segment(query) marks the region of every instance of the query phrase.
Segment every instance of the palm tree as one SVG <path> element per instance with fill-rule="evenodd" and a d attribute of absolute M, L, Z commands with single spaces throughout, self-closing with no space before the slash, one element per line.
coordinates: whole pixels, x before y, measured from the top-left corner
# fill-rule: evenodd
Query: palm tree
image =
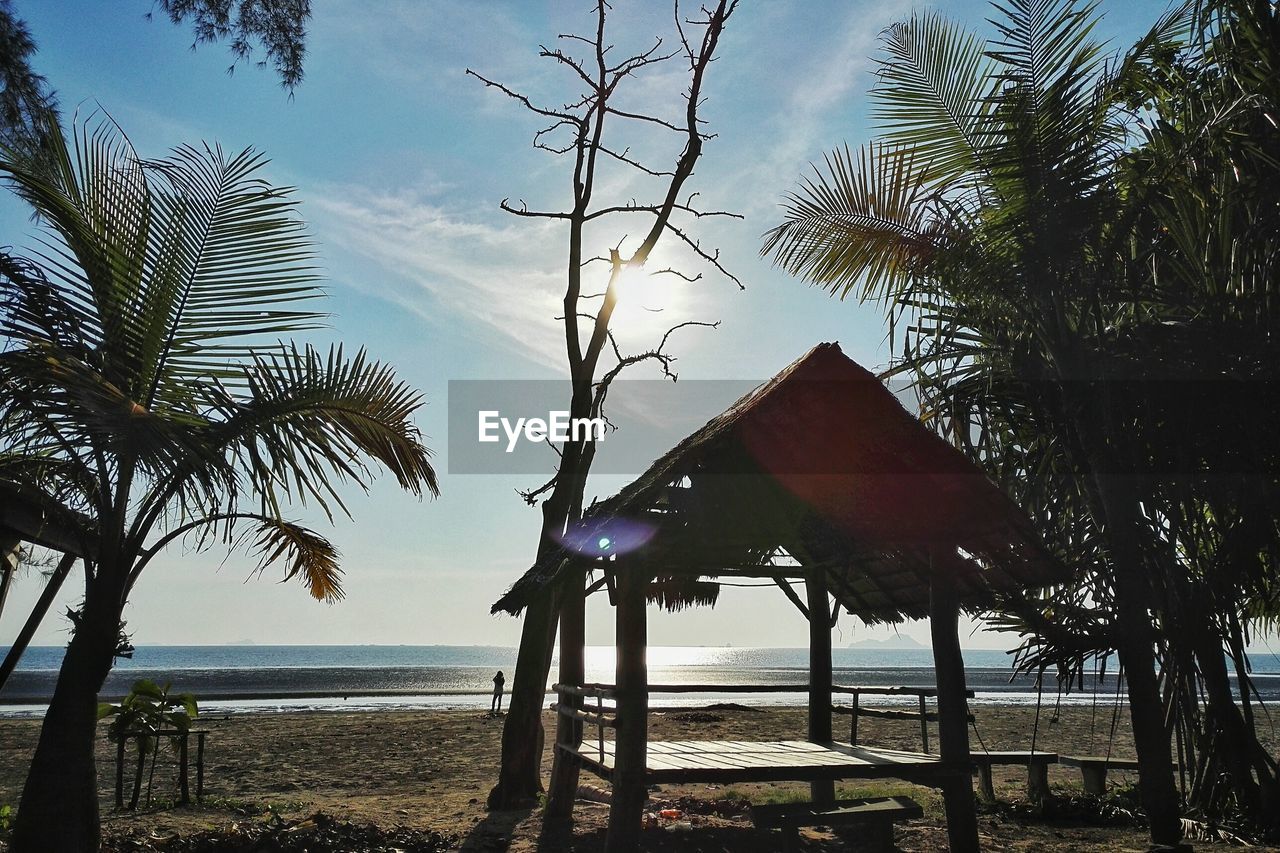
<path fill-rule="evenodd" d="M 121 612 L 142 572 L 167 545 L 184 537 L 198 547 L 220 543 L 252 547 L 262 559 L 258 571 L 279 562 L 320 601 L 342 598 L 337 552 L 327 540 L 282 514 L 291 501 L 315 502 L 327 515 L 347 511 L 338 490 L 343 481 L 366 487 L 378 462 L 414 494 L 437 493 L 436 477 L 411 417 L 422 400 L 387 367 L 336 347 L 326 352 L 279 342 L 282 337 L 316 326 L 323 317 L 310 308 L 318 294 L 309 243 L 290 190 L 273 188 L 260 176 L 265 159 L 251 149 L 232 156 L 215 147 L 181 147 L 161 161 L 143 161 L 113 122 L 78 123 L 70 142 L 56 130 L 50 170 L 34 170 L 10 153 L 0 157 L 0 168 L 47 228 L 38 259 L 45 275 L 9 280 L 0 321 L 7 346 L 0 354 L 0 477 L 46 495 L 77 533 L 84 559 L 84 593 L 24 789 L 13 838 L 14 851 L 98 849 L 97 793 L 93 753 L 96 696 L 125 637 Z"/>
<path fill-rule="evenodd" d="M 1187 8 L 1173 9 L 1124 56 L 1109 60 L 1092 37 L 1097 5 L 1064 0 L 1012 0 L 996 7 L 997 42 L 989 44 L 935 13 L 922 13 L 889 29 L 875 94 L 883 136 L 856 152 L 838 152 L 787 201 L 785 222 L 767 234 L 764 250 L 782 266 L 839 294 L 886 301 L 893 325 L 905 314 L 911 318 L 901 367 L 920 377 L 940 428 L 1007 479 L 1071 484 L 1044 516 L 1070 534 L 1069 547 L 1091 557 L 1083 569 L 1096 577 L 1100 557 L 1120 629 L 1111 637 L 1126 673 L 1143 799 L 1154 841 L 1173 845 L 1181 835 L 1176 791 L 1150 632 L 1140 630 L 1161 607 L 1150 579 L 1157 575 L 1136 478 L 1123 475 L 1137 452 L 1125 413 L 1114 353 L 1135 306 L 1133 286 L 1143 273 L 1127 241 L 1143 198 L 1119 180 L 1137 115 L 1130 100 L 1179 48 L 1191 22 Z M 986 456 L 996 448 L 1001 465 Z"/>

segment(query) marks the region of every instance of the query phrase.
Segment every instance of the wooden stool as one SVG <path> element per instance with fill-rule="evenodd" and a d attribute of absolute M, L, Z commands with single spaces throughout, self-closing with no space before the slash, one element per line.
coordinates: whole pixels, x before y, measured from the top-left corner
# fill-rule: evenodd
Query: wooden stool
<path fill-rule="evenodd" d="M 1084 793 L 1101 796 L 1105 794 L 1108 769 L 1129 770 L 1138 770 L 1138 761 L 1131 759 L 1123 759 L 1100 756 L 1062 756 L 1060 760 L 1064 766 L 1077 767 L 1081 770 Z"/>
<path fill-rule="evenodd" d="M 1047 768 L 1049 764 L 1057 763 L 1059 759 L 1057 753 L 1022 751 L 971 752 L 971 760 L 978 770 L 980 795 L 984 802 L 990 803 L 995 801 L 991 771 L 992 765 L 1021 765 L 1027 767 L 1027 797 L 1033 802 L 1042 802 L 1048 793 Z"/>

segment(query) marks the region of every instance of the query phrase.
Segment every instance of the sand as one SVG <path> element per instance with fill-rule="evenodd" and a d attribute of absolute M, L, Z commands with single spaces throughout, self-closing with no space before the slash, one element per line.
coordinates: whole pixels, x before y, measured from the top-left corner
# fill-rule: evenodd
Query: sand
<path fill-rule="evenodd" d="M 289 820 L 320 811 L 344 820 L 435 830 L 456 837 L 459 850 L 555 850 L 557 845 L 538 846 L 539 810 L 489 814 L 483 806 L 495 776 L 503 720 L 473 711 L 389 711 L 366 713 L 283 713 L 203 717 L 198 726 L 209 729 L 204 804 L 196 808 L 155 807 L 132 814 L 113 812 L 114 747 L 101 738 L 98 753 L 103 822 L 107 836 L 184 833 L 259 819 L 268 806 Z M 1145 834 L 1119 814 L 1110 825 L 1086 825 L 1070 814 L 1038 815 L 1022 800 L 1026 771 L 1016 767 L 996 769 L 996 790 L 1004 804 L 979 816 L 984 849 L 994 851 L 1145 851 Z M 654 712 L 651 728 L 654 739 L 779 739 L 800 737 L 805 725 L 804 709 L 733 709 L 696 712 Z M 1042 711 L 1036 738 L 1036 749 L 1081 754 L 1133 755 L 1124 713 L 1113 737 L 1111 707 L 1066 709 L 1055 719 L 1050 709 Z M 645 849 L 700 850 L 771 850 L 778 838 L 754 831 L 745 815 L 697 816 L 695 827 L 671 825 L 645 833 Z M 841 787 L 845 795 L 910 794 L 926 807 L 926 817 L 899 828 L 898 845 L 908 852 L 946 849 L 942 804 L 935 792 L 893 782 Z M 17 802 L 40 722 L 34 720 L 0 720 L 0 804 Z M 980 706 L 974 709 L 978 733 L 988 749 L 1029 749 L 1036 720 L 1033 708 Z M 802 795 L 805 786 L 791 784 L 662 786 L 651 794 L 658 806 L 690 795 L 709 802 L 746 799 L 758 802 Z M 880 746 L 918 750 L 918 728 L 909 723 L 862 719 L 861 741 Z M 574 850 L 598 849 L 608 808 L 588 803 L 577 808 Z M 171 801 L 176 793 L 175 771 L 162 759 L 154 784 L 156 801 Z M 1080 791 L 1077 770 L 1053 767 L 1049 783 L 1063 796 Z M 847 849 L 820 833 L 808 833 L 810 849 Z M 1135 782 L 1131 773 L 1112 773 L 1110 781 L 1119 791 Z M 604 784 L 584 772 L 583 783 Z M 971 734 L 974 751 L 983 748 Z M 550 750 L 543 770 L 549 774 Z"/>

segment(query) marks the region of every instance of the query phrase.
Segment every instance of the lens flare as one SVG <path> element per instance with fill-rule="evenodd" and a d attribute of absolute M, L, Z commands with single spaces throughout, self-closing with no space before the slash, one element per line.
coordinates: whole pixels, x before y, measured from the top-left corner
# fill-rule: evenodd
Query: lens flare
<path fill-rule="evenodd" d="M 656 525 L 645 521 L 621 518 L 583 520 L 570 527 L 557 541 L 565 548 L 579 555 L 606 558 L 611 556 L 632 553 L 650 541 L 656 532 Z"/>

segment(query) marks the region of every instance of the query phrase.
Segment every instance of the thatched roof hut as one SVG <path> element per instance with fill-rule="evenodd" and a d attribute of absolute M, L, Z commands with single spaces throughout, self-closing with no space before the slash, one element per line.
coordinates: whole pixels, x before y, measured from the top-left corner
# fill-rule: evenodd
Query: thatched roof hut
<path fill-rule="evenodd" d="M 684 440 L 618 494 L 593 506 L 560 549 L 530 568 L 492 608 L 517 615 L 535 595 L 564 577 L 624 551 L 640 558 L 658 575 L 650 597 L 672 607 L 714 601 L 715 588 L 695 579 L 735 575 L 804 576 L 804 567 L 822 566 L 831 593 L 847 611 L 873 623 L 928 615 L 930 573 L 944 571 L 954 577 L 962 606 L 981 607 L 993 594 L 1043 586 L 1063 576 L 1064 568 L 1043 549 L 1025 514 L 968 460 L 909 413 L 880 380 L 843 354 L 837 343 L 820 344 Z"/>
<path fill-rule="evenodd" d="M 958 636 L 958 610 L 988 605 L 995 594 L 1046 585 L 1066 572 L 1039 542 L 1026 515 L 961 454 L 906 411 L 879 379 L 846 357 L 836 344 L 821 344 L 673 448 L 619 494 L 597 504 L 495 604 L 493 610 L 516 614 L 553 590 L 561 591 L 559 696 L 555 756 L 546 820 L 562 820 L 571 813 L 580 767 L 597 773 L 614 785 L 606 849 L 634 849 L 647 784 L 661 780 L 714 779 L 718 781 L 809 780 L 815 804 L 831 803 L 836 779 L 893 776 L 943 789 L 950 846 L 957 853 L 978 850 L 967 733 L 966 686 Z M 646 601 L 674 608 L 715 602 L 720 577 L 770 577 L 809 621 L 808 744 L 675 741 L 649 747 Z M 863 688 L 832 685 L 832 601 L 868 623 L 929 616 L 937 687 L 921 690 L 920 723 L 938 722 L 940 754 L 887 751 L 833 740 L 833 690 L 858 694 Z M 616 684 L 584 684 L 584 594 L 607 586 L 616 609 Z M 661 685 L 660 692 L 726 689 L 725 685 Z M 595 745 L 583 744 L 583 723 L 599 727 Z M 925 695 L 936 696 L 937 714 L 924 712 Z M 803 596 L 792 587 L 792 579 L 804 579 Z M 599 571 L 603 577 L 587 586 L 587 575 Z M 615 729 L 616 741 L 605 741 L 605 728 Z"/>

